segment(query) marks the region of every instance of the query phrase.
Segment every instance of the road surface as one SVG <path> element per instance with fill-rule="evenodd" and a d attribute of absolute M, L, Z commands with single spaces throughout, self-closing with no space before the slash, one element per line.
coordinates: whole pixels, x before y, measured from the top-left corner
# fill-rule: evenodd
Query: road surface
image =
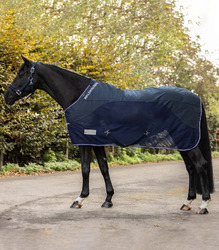
<path fill-rule="evenodd" d="M 108 209 L 100 208 L 105 198 L 105 186 L 99 170 L 92 170 L 90 181 L 90 196 L 85 200 L 81 209 L 70 209 L 73 200 L 80 194 L 82 182 L 80 172 L 73 172 L 36 176 L 5 178 L 0 179 L 0 250 L 42 250 L 46 249 L 59 250 L 79 250 L 132 249 L 140 250 L 175 249 L 214 250 L 219 249 L 219 193 L 212 194 L 212 201 L 209 206 L 210 213 L 206 215 L 199 215 L 195 213 L 201 203 L 201 196 L 194 201 L 192 211 L 184 212 L 179 209 L 187 197 L 188 177 L 183 162 L 166 162 L 168 163 L 148 164 L 115 168 L 110 169 L 111 176 L 115 191 L 112 208 Z M 219 158 L 214 159 L 215 187 L 219 190 Z"/>

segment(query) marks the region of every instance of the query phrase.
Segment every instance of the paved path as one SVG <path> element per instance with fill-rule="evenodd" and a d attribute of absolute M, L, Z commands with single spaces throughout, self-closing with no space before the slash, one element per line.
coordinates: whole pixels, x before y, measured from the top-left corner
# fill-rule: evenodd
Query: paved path
<path fill-rule="evenodd" d="M 195 213 L 201 202 L 201 196 L 193 203 L 193 209 L 187 213 L 179 210 L 187 195 L 188 176 L 184 166 L 182 162 L 170 162 L 172 163 L 150 164 L 116 168 L 111 168 L 110 171 L 115 190 L 113 201 L 114 205 L 111 209 L 104 209 L 100 207 L 105 198 L 105 186 L 100 172 L 94 169 L 91 173 L 91 193 L 81 209 L 69 209 L 73 199 L 79 195 L 81 187 L 81 172 L 65 173 L 48 175 L 0 179 L 0 250 L 42 250 L 46 249 L 59 250 L 78 250 L 132 249 L 143 250 L 159 249 L 178 250 L 183 249 L 214 250 L 219 249 L 219 193 L 213 194 L 210 206 L 210 215 L 196 215 Z M 219 159 L 214 159 L 214 168 L 216 189 L 219 190 Z"/>

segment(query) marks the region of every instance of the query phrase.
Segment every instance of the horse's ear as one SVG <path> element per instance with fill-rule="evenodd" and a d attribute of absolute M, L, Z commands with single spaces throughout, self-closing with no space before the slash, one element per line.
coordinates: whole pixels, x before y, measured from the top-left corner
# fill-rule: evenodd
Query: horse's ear
<path fill-rule="evenodd" d="M 26 65 L 31 65 L 31 61 L 26 58 L 22 55 L 21 56 L 23 60 Z"/>

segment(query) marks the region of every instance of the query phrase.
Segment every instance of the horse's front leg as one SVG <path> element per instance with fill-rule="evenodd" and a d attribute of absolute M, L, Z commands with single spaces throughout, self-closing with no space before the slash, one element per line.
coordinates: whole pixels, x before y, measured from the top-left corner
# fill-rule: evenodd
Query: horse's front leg
<path fill-rule="evenodd" d="M 82 207 L 82 203 L 85 198 L 88 197 L 89 193 L 89 177 L 90 171 L 91 155 L 91 151 L 92 147 L 88 146 L 82 146 L 78 147 L 80 148 L 81 159 L 82 173 L 83 180 L 82 191 L 79 197 L 75 200 L 71 206 L 71 208 L 80 208 Z"/>
<path fill-rule="evenodd" d="M 107 208 L 109 208 L 113 206 L 113 204 L 111 200 L 114 193 L 114 190 L 111 181 L 109 173 L 107 161 L 105 151 L 103 146 L 101 147 L 93 147 L 98 163 L 102 174 L 105 182 L 107 195 L 105 202 L 102 205 L 102 207 Z"/>

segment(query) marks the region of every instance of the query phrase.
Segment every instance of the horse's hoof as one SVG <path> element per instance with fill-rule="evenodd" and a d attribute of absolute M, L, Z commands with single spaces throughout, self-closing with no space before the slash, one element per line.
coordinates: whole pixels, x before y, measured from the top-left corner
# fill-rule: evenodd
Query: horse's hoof
<path fill-rule="evenodd" d="M 104 202 L 101 207 L 104 208 L 109 208 L 113 206 L 113 203 L 111 202 Z"/>
<path fill-rule="evenodd" d="M 181 208 L 180 209 L 180 210 L 187 211 L 191 210 L 191 207 L 185 204 L 183 204 Z"/>
<path fill-rule="evenodd" d="M 72 205 L 71 204 L 70 208 L 81 208 L 82 206 L 83 205 L 77 202 L 79 201 L 74 201 Z"/>
<path fill-rule="evenodd" d="M 204 209 L 200 208 L 196 213 L 197 214 L 208 214 L 209 212 L 207 208 L 202 208 Z"/>

